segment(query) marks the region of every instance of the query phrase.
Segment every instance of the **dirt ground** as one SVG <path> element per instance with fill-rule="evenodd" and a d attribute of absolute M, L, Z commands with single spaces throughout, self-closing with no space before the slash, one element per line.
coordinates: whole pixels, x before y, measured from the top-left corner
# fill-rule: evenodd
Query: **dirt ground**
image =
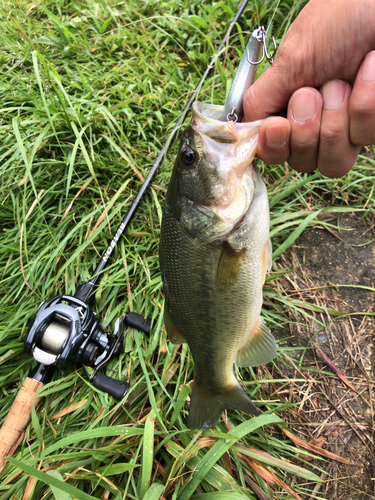
<path fill-rule="evenodd" d="M 338 216 L 334 214 L 325 217 L 333 226 L 330 231 L 317 228 L 305 231 L 281 263 L 281 267 L 293 268 L 282 283 L 283 293 L 290 298 L 303 300 L 321 307 L 323 312 L 306 311 L 311 317 L 294 312 L 290 312 L 292 324 L 289 332 L 281 331 L 277 333 L 279 338 L 289 337 L 285 345 L 292 347 L 308 347 L 303 351 L 288 351 L 295 367 L 278 365 L 272 376 L 286 378 L 305 378 L 306 382 L 287 384 L 278 389 L 278 394 L 285 399 L 297 404 L 297 412 L 289 420 L 294 423 L 289 427 L 297 435 L 358 465 L 354 466 L 343 464 L 333 460 L 315 462 L 323 471 L 320 476 L 325 481 L 315 485 L 314 495 L 305 498 L 357 500 L 375 498 L 374 393 L 374 332 L 375 318 L 364 313 L 375 313 L 374 301 L 375 271 L 375 216 L 371 215 L 361 222 L 358 215 Z M 330 361 L 339 369 L 355 390 L 347 386 L 334 371 Z M 341 318 L 339 312 L 352 313 Z M 307 369 L 298 369 L 298 361 Z"/>

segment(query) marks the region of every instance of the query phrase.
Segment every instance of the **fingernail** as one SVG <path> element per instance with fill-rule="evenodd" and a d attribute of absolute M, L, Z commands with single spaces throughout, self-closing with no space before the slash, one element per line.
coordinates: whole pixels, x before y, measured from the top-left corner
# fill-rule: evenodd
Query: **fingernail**
<path fill-rule="evenodd" d="M 284 125 L 279 124 L 277 125 L 272 125 L 267 128 L 265 133 L 267 145 L 272 148 L 279 148 L 283 147 L 286 143 L 288 138 L 289 133 L 288 128 Z"/>
<path fill-rule="evenodd" d="M 375 51 L 371 51 L 373 52 L 368 53 L 360 69 L 360 75 L 363 81 L 374 81 L 375 79 Z"/>
<path fill-rule="evenodd" d="M 317 98 L 315 93 L 310 90 L 306 89 L 303 89 L 296 91 L 292 98 L 291 103 L 291 112 L 292 116 L 296 122 L 303 124 L 307 121 L 311 119 L 315 116 L 317 109 Z"/>
<path fill-rule="evenodd" d="M 340 80 L 332 80 L 323 85 L 321 92 L 323 99 L 323 107 L 328 110 L 334 110 L 339 108 L 343 104 L 346 90 L 346 84 Z"/>

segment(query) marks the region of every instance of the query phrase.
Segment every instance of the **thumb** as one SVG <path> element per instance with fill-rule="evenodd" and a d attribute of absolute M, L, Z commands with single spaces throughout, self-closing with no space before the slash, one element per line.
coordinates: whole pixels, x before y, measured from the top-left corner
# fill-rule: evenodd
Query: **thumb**
<path fill-rule="evenodd" d="M 295 89 L 290 89 L 283 68 L 279 71 L 280 65 L 276 65 L 276 60 L 274 65 L 270 66 L 245 93 L 243 106 L 244 108 L 244 121 L 249 122 L 264 118 L 269 115 L 281 112 L 287 108 L 289 99 Z"/>

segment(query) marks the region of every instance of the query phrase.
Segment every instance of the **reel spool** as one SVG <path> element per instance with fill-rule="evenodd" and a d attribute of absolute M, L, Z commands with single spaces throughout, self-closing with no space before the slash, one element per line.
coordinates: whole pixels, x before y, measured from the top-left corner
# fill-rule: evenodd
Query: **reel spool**
<path fill-rule="evenodd" d="M 56 322 L 52 322 L 45 330 L 41 342 L 41 346 L 48 351 L 58 354 L 60 351 L 69 333 L 69 327 L 62 324 Z"/>

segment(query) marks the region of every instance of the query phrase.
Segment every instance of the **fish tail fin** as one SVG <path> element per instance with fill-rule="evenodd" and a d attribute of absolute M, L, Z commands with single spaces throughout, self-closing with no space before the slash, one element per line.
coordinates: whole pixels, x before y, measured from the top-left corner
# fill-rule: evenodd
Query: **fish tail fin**
<path fill-rule="evenodd" d="M 189 414 L 188 423 L 189 429 L 203 429 L 212 428 L 218 421 L 222 412 L 226 409 L 235 409 L 256 416 L 260 415 L 257 408 L 237 381 L 232 385 L 219 390 L 209 390 L 201 386 L 196 379 L 193 386 Z"/>

